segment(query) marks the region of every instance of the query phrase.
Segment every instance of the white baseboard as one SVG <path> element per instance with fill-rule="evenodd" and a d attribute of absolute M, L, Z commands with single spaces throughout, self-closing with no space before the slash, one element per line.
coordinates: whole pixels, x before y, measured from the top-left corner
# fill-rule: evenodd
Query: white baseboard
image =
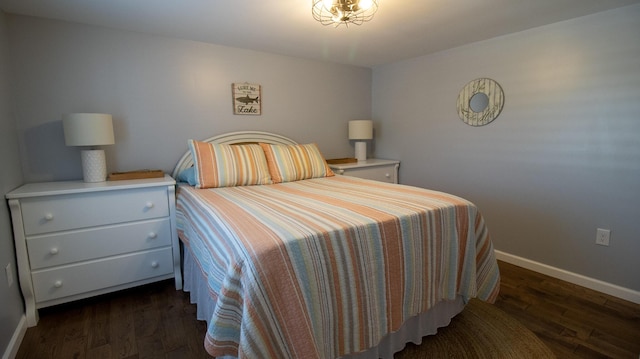
<path fill-rule="evenodd" d="M 512 264 L 537 272 L 578 285 L 603 293 L 632 302 L 640 305 L 640 292 L 634 290 L 609 283 L 564 270 L 517 256 L 496 250 L 495 252 L 497 259 Z"/>
<path fill-rule="evenodd" d="M 21 343 L 26 333 L 27 329 L 26 320 L 26 316 L 22 315 L 17 327 L 1 359 L 11 359 L 15 358 L 18 352 Z"/>

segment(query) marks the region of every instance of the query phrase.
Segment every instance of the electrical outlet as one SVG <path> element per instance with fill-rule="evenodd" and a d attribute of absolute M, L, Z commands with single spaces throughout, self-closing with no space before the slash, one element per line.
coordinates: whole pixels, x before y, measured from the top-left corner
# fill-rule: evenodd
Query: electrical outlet
<path fill-rule="evenodd" d="M 12 270 L 11 263 L 8 263 L 5 268 L 6 275 L 7 279 L 7 283 L 9 287 L 12 286 L 13 282 L 13 275 Z"/>
<path fill-rule="evenodd" d="M 610 231 L 611 230 L 598 228 L 597 230 L 596 239 L 596 244 L 604 246 L 609 246 L 610 240 Z"/>

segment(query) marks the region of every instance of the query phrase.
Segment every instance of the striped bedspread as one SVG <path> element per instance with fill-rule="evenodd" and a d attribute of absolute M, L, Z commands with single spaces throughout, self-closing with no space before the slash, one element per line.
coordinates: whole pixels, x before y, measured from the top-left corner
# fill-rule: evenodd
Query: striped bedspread
<path fill-rule="evenodd" d="M 244 358 L 333 358 L 375 347 L 383 336 L 398 329 L 406 319 L 426 311 L 441 299 L 453 299 L 458 295 L 494 301 L 499 291 L 499 273 L 491 241 L 482 216 L 473 204 L 454 195 L 413 187 L 340 176 L 269 185 L 205 189 L 182 186 L 178 188 L 177 209 L 178 232 L 186 250 L 191 251 L 203 273 L 215 305 L 205 340 L 205 348 L 213 356 L 229 355 Z"/>

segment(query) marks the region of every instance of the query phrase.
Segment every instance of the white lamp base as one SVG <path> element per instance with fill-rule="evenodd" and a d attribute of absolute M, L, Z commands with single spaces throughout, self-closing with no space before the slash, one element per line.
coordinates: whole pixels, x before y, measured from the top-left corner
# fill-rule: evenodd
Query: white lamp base
<path fill-rule="evenodd" d="M 106 164 L 106 160 L 104 150 L 81 150 L 81 155 L 83 172 L 83 176 L 84 182 L 88 182 L 92 183 L 97 182 L 102 182 L 106 181 L 107 173 Z"/>
<path fill-rule="evenodd" d="M 360 142 L 355 142 L 355 156 L 358 161 L 366 161 L 367 157 L 367 153 L 366 146 L 367 148 L 367 143 L 363 141 L 358 141 Z"/>

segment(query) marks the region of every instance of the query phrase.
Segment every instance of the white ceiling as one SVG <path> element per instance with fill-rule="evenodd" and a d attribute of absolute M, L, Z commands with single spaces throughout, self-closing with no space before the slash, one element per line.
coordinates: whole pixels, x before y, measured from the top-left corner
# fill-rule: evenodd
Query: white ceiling
<path fill-rule="evenodd" d="M 380 7 L 373 20 L 360 26 L 326 27 L 312 19 L 310 0 L 0 0 L 0 9 L 8 13 L 28 15 L 128 30 L 287 55 L 369 67 L 436 52 L 469 43 L 635 3 L 640 0 L 380 0 Z"/>

